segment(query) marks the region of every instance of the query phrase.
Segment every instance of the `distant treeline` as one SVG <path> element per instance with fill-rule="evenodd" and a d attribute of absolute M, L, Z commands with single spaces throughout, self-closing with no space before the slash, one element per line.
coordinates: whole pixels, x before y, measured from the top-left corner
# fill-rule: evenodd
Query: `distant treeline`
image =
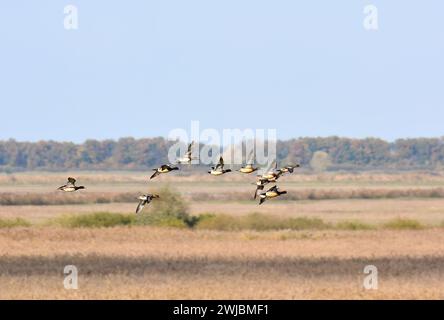
<path fill-rule="evenodd" d="M 0 171 L 31 170 L 65 170 L 69 169 L 92 170 L 133 170 L 148 169 L 167 162 L 168 149 L 174 142 L 159 137 L 143 139 L 125 138 L 117 140 L 88 140 L 81 144 L 66 142 L 45 141 L 35 142 L 18 142 L 14 140 L 0 141 Z M 411 170 L 424 169 L 431 170 L 444 168 L 444 138 L 432 138 L 400 139 L 394 142 L 388 142 L 377 138 L 357 139 L 334 137 L 324 138 L 301 138 L 282 141 L 278 141 L 277 148 L 279 165 L 301 163 L 305 168 L 310 168 L 310 162 L 316 152 L 322 152 L 328 154 L 329 160 L 328 170 Z"/>

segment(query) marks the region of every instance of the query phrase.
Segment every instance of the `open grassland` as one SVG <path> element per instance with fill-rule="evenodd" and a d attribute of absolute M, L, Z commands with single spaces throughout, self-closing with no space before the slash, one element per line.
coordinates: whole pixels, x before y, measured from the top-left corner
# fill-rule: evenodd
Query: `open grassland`
<path fill-rule="evenodd" d="M 185 172 L 163 176 L 148 182 L 149 173 L 131 172 L 94 173 L 90 172 L 67 173 L 30 173 L 0 174 L 0 299 L 38 298 L 49 299 L 115 298 L 120 299 L 321 299 L 355 299 L 444 298 L 444 175 L 440 173 L 295 174 L 280 178 L 279 186 L 289 194 L 259 206 L 252 199 L 254 177 L 234 173 L 225 177 L 194 176 Z M 184 197 L 192 217 L 196 218 L 192 227 L 173 219 L 159 223 L 139 219 L 134 213 L 139 193 L 155 191 L 165 186 L 174 187 Z M 79 271 L 79 290 L 66 290 L 63 286 L 63 269 L 65 265 L 76 265 Z M 364 267 L 370 264 L 377 266 L 379 274 L 379 290 L 364 290 Z M 75 194 L 64 194 L 54 190 L 64 182 L 69 174 L 88 188 Z M 153 203 L 143 213 L 150 217 Z"/>

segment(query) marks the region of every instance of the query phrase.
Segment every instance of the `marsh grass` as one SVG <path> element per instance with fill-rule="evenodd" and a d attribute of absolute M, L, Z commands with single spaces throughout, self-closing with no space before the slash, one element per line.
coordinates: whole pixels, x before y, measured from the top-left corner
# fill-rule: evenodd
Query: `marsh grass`
<path fill-rule="evenodd" d="M 342 230 L 371 230 L 376 229 L 376 226 L 370 224 L 355 220 L 351 220 L 353 221 L 343 221 L 336 224 L 336 228 Z"/>
<path fill-rule="evenodd" d="M 18 218 L 8 219 L 0 218 L 0 228 L 4 228 L 23 227 L 27 227 L 31 226 L 31 223 L 26 220 L 22 218 Z"/>
<path fill-rule="evenodd" d="M 444 188 L 401 188 L 364 188 L 346 188 L 304 188 L 291 192 L 277 200 L 280 201 L 327 200 L 344 199 L 385 199 L 420 198 L 429 199 L 444 198 Z M 123 203 L 134 202 L 138 195 L 138 192 L 93 192 L 86 190 L 86 191 L 73 194 L 67 194 L 59 192 L 32 192 L 22 193 L 6 192 L 0 193 L 0 205 L 8 206 L 19 205 L 57 205 L 80 204 Z M 217 193 L 202 191 L 195 191 L 187 192 L 183 199 L 196 202 L 211 201 L 247 201 L 251 199 L 252 194 L 251 190 L 247 191 L 230 192 L 230 191 Z M 177 192 L 167 186 L 157 191 L 176 198 Z M 163 208 L 168 208 L 168 203 L 163 202 Z"/>
<path fill-rule="evenodd" d="M 78 215 L 67 215 L 56 218 L 49 221 L 49 224 L 70 228 L 100 228 L 104 227 L 127 226 L 135 224 L 135 218 L 133 215 L 112 213 L 104 212 L 97 212 L 97 213 Z"/>
<path fill-rule="evenodd" d="M 203 229 L 227 231 L 246 230 L 264 231 L 271 230 L 303 230 L 308 229 L 319 230 L 331 228 L 331 225 L 318 218 L 308 218 L 304 217 L 292 218 L 280 218 L 258 213 L 253 213 L 245 216 L 234 216 L 223 214 L 213 215 L 215 214 L 206 214 L 199 216 L 196 226 L 197 229 Z"/>
<path fill-rule="evenodd" d="M 416 220 L 410 219 L 398 218 L 390 221 L 384 224 L 383 227 L 388 229 L 405 230 L 416 230 L 425 228 L 425 226 L 418 221 Z"/>
<path fill-rule="evenodd" d="M 6 192 L 4 193 L 0 193 L 0 205 L 6 206 L 23 205 L 65 205 L 86 204 L 117 203 L 132 202 L 138 197 L 134 193 L 124 192 L 87 192 L 67 194 L 61 192 L 39 193 L 35 192 L 21 193 Z"/>

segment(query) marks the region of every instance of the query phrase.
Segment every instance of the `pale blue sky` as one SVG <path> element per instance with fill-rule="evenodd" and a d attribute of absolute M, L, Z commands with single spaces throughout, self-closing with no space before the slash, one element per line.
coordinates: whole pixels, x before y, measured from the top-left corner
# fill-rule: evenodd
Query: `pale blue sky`
<path fill-rule="evenodd" d="M 88 138 L 104 138 L 166 136 L 172 128 L 189 128 L 191 120 L 200 120 L 202 128 L 277 128 L 278 138 L 336 135 L 354 137 L 376 136 L 391 140 L 401 137 L 430 136 L 444 136 L 444 2 L 415 0 L 363 1 L 226 0 L 222 1 L 199 0 L 131 1 L 52 0 L 29 1 L 0 1 L 0 139 L 36 140 L 45 139 L 82 141 Z M 63 7 L 68 4 L 77 5 L 79 12 L 79 31 L 66 31 L 63 26 Z M 365 30 L 362 24 L 364 17 L 363 9 L 366 4 L 375 4 L 379 10 L 379 28 L 377 32 Z"/>

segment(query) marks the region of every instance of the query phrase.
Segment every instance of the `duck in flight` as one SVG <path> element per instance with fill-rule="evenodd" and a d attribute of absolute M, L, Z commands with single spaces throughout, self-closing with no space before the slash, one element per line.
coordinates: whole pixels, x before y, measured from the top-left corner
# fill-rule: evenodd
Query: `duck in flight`
<path fill-rule="evenodd" d="M 182 157 L 178 159 L 177 158 L 177 163 L 180 164 L 191 164 L 192 160 L 196 160 L 198 158 L 193 158 L 192 155 L 192 148 L 194 144 L 194 141 L 193 141 L 188 145 L 188 149 L 186 154 Z"/>
<path fill-rule="evenodd" d="M 300 166 L 300 164 L 295 164 L 297 165 L 292 165 L 286 166 L 280 169 L 281 172 L 284 173 L 293 173 L 295 168 L 299 168 Z"/>
<path fill-rule="evenodd" d="M 239 172 L 243 173 L 248 174 L 252 173 L 258 170 L 258 168 L 253 166 L 253 164 L 246 164 L 245 166 L 239 169 Z"/>
<path fill-rule="evenodd" d="M 142 211 L 146 204 L 150 203 L 154 198 L 159 198 L 159 195 L 151 194 L 146 194 L 138 197 L 139 201 L 139 203 L 136 209 L 136 214 L 140 213 Z"/>
<path fill-rule="evenodd" d="M 270 182 L 276 182 L 279 178 L 284 172 L 280 169 L 278 171 L 277 167 L 277 163 L 278 162 L 274 161 L 275 165 L 273 169 L 269 169 L 269 171 L 261 175 L 259 175 L 260 179 L 265 179 L 269 181 Z"/>
<path fill-rule="evenodd" d="M 224 161 L 222 156 L 220 156 L 219 162 L 215 167 L 213 166 L 210 171 L 208 171 L 209 174 L 217 176 L 233 171 L 230 169 L 224 169 Z"/>
<path fill-rule="evenodd" d="M 268 199 L 274 198 L 287 193 L 287 191 L 279 191 L 279 189 L 276 185 L 267 190 L 267 191 L 260 194 L 260 200 L 259 205 L 260 205 Z"/>
<path fill-rule="evenodd" d="M 260 178 L 256 181 L 255 186 L 256 184 L 256 188 L 253 199 L 256 199 L 259 190 L 263 190 L 266 184 L 270 183 L 271 182 L 267 179 L 264 179 Z"/>
<path fill-rule="evenodd" d="M 250 151 L 249 159 L 246 165 L 238 170 L 239 172 L 247 174 L 250 174 L 258 170 L 260 168 L 254 167 L 253 163 L 254 165 L 255 158 L 252 151 L 251 153 Z"/>
<path fill-rule="evenodd" d="M 163 173 L 167 173 L 175 170 L 179 170 L 179 168 L 177 167 L 173 167 L 169 165 L 163 165 L 156 169 L 151 169 L 154 171 L 156 171 L 151 175 L 150 179 L 152 179 L 157 176 Z"/>
<path fill-rule="evenodd" d="M 56 190 L 60 190 L 66 192 L 73 192 L 81 189 L 85 189 L 85 187 L 83 186 L 77 186 L 75 185 L 76 181 L 76 179 L 72 177 L 68 177 L 68 180 L 66 184 L 62 186 L 61 186 Z"/>

